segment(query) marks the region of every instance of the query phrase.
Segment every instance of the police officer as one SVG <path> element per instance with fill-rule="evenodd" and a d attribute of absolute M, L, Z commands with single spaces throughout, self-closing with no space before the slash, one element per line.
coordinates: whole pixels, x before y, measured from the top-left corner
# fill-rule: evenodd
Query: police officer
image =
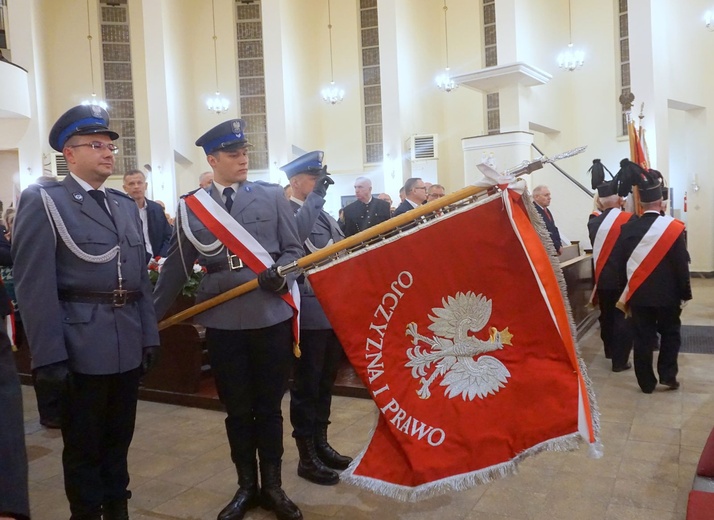
<path fill-rule="evenodd" d="M 301 357 L 297 360 L 291 394 L 290 414 L 294 437 L 299 451 L 298 475 L 312 482 L 323 485 L 337 484 L 339 477 L 333 469 L 346 469 L 352 459 L 340 454 L 329 445 L 327 438 L 332 391 L 342 353 L 342 348 L 309 283 L 302 275 L 298 280 L 300 289 L 301 309 L 300 332 Z M 323 165 L 323 151 L 312 151 L 279 168 L 286 173 L 292 189 L 291 204 L 295 214 L 299 238 L 303 243 L 307 255 L 344 238 L 338 223 L 323 209 L 327 187 L 334 183 Z"/>
<path fill-rule="evenodd" d="M 283 449 L 281 402 L 293 359 L 293 309 L 284 297 L 290 283 L 275 268 L 296 261 L 303 253 L 297 234 L 293 213 L 280 185 L 248 181 L 248 143 L 245 137 L 243 119 L 233 119 L 220 124 L 207 132 L 195 142 L 204 149 L 214 174 L 214 181 L 206 190 L 198 189 L 181 199 L 177 213 L 176 229 L 154 293 L 157 315 L 163 316 L 182 287 L 197 259 L 207 270 L 198 289 L 196 300 L 201 302 L 258 277 L 259 289 L 225 302 L 196 316 L 195 321 L 206 327 L 206 341 L 219 398 L 227 410 L 226 427 L 232 459 L 237 469 L 239 490 L 219 515 L 219 520 L 234 520 L 243 518 L 247 511 L 259 505 L 274 511 L 280 520 L 294 520 L 302 518 L 300 510 L 285 494 L 281 487 L 281 464 Z M 230 250 L 216 236 L 225 231 L 250 250 L 237 255 L 235 243 Z M 252 256 L 268 257 L 273 267 L 255 266 Z M 256 453 L 260 463 L 260 489 L 258 485 Z"/>
<path fill-rule="evenodd" d="M 22 194 L 17 213 L 12 247 L 16 293 L 31 351 L 37 384 L 61 389 L 61 427 L 64 444 L 63 459 L 65 487 L 73 519 L 97 519 L 114 520 L 127 518 L 128 483 L 127 454 L 134 430 L 139 378 L 154 361 L 159 338 L 147 271 L 141 222 L 135 202 L 123 192 L 103 187 L 105 180 L 112 174 L 118 134 L 110 130 L 108 112 L 97 106 L 77 106 L 64 113 L 51 128 L 49 141 L 52 148 L 63 153 L 70 172 L 62 181 L 29 186 Z"/>

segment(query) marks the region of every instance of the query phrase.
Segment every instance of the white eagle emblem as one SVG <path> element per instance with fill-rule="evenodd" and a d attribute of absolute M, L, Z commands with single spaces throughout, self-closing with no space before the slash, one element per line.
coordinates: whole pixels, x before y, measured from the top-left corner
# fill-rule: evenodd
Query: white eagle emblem
<path fill-rule="evenodd" d="M 512 334 L 506 328 L 500 332 L 494 327 L 490 327 L 488 340 L 479 339 L 468 333 L 481 331 L 487 324 L 492 312 L 492 302 L 481 294 L 477 295 L 470 291 L 441 299 L 443 307 L 431 309 L 436 316 L 428 316 L 433 323 L 427 328 L 434 333 L 433 339 L 419 334 L 417 330 L 417 323 L 407 324 L 406 335 L 413 337 L 413 347 L 407 350 L 408 361 L 405 366 L 411 368 L 412 377 L 420 380 L 422 387 L 416 392 L 424 400 L 431 396 L 430 386 L 438 376 L 444 376 L 440 385 L 446 387 L 445 394 L 450 399 L 460 394 L 464 400 L 473 400 L 476 395 L 483 400 L 488 394 L 493 395 L 504 387 L 511 374 L 503 363 L 494 357 L 482 354 L 501 349 L 506 345 L 511 345 Z M 425 378 L 433 363 L 433 371 L 429 377 Z M 427 344 L 429 349 L 423 349 L 419 342 Z"/>

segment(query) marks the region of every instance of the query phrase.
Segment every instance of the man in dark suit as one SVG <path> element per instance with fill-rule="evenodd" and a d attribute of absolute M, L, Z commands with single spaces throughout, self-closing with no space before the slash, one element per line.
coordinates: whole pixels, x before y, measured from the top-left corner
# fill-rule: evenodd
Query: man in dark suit
<path fill-rule="evenodd" d="M 344 230 L 345 236 L 350 236 L 376 225 L 389 219 L 391 215 L 390 205 L 387 202 L 372 196 L 372 183 L 367 177 L 357 177 L 354 187 L 357 200 L 348 205 L 344 209 L 344 217 L 345 221 Z"/>
<path fill-rule="evenodd" d="M 394 216 L 397 216 L 413 209 L 423 204 L 427 198 L 427 187 L 421 178 L 408 178 L 404 186 L 405 198 L 397 208 L 394 213 Z"/>
<path fill-rule="evenodd" d="M 534 188 L 532 194 L 536 209 L 542 217 L 550 236 L 557 254 L 559 256 L 562 252 L 562 244 L 560 235 L 552 214 L 548 208 L 551 202 L 551 194 L 549 188 L 543 184 Z"/>
<path fill-rule="evenodd" d="M 280 185 L 248 181 L 248 143 L 244 134 L 245 122 L 234 118 L 218 125 L 197 139 L 196 145 L 203 148 L 214 174 L 213 183 L 205 190 L 199 188 L 181 199 L 170 247 L 154 291 L 157 316 L 163 316 L 181 289 L 196 261 L 205 266 L 207 272 L 198 288 L 196 300 L 201 302 L 257 278 L 259 288 L 200 313 L 193 319 L 206 328 L 206 343 L 219 397 L 227 412 L 225 424 L 233 462 L 237 469 L 239 490 L 218 516 L 219 520 L 234 520 L 243 518 L 247 511 L 260 505 L 285 520 L 302 519 L 301 511 L 283 492 L 281 477 L 283 438 L 281 403 L 293 360 L 294 310 L 286 292 L 296 276 L 283 277 L 276 267 L 292 263 L 304 254 L 297 234 L 293 212 Z M 257 458 L 260 462 L 260 489 L 258 483 Z"/>
<path fill-rule="evenodd" d="M 0 411 L 0 479 L 0 518 L 29 519 L 30 515 L 28 492 L 28 470 L 23 419 L 22 393 L 9 338 L 4 330 L 0 330 Z"/>
<path fill-rule="evenodd" d="M 140 170 L 130 170 L 123 175 L 123 188 L 136 203 L 139 209 L 139 213 L 142 223 L 144 238 L 146 245 L 148 259 L 158 256 L 163 257 L 167 254 L 172 232 L 172 228 L 167 219 L 163 208 L 157 203 L 146 198 L 146 191 L 148 186 L 144 173 Z"/>
<path fill-rule="evenodd" d="M 597 192 L 603 211 L 598 216 L 590 218 L 587 224 L 590 240 L 593 247 L 593 258 L 595 265 L 595 277 L 597 301 L 600 311 L 599 317 L 601 338 L 603 342 L 606 358 L 611 359 L 613 372 L 619 372 L 630 369 L 629 356 L 632 349 L 632 333 L 631 322 L 626 320 L 622 312 L 615 307 L 621 293 L 617 268 L 610 254 L 613 246 L 619 236 L 623 224 L 636 218 L 633 214 L 621 211 L 623 200 L 617 193 L 617 183 L 613 181 L 597 186 Z"/>
<path fill-rule="evenodd" d="M 159 338 L 147 270 L 141 223 L 136 205 L 125 193 L 103 187 L 104 182 L 112 174 L 118 134 L 110 130 L 108 114 L 104 109 L 92 105 L 74 107 L 61 116 L 51 129 L 49 141 L 52 148 L 63 153 L 70 172 L 62 181 L 30 186 L 22 193 L 18 207 L 12 245 L 16 294 L 31 353 L 37 383 L 61 390 L 61 427 L 64 444 L 63 459 L 65 488 L 73 519 L 115 520 L 128 518 L 127 507 L 129 476 L 127 466 L 127 454 L 134 430 L 139 379 L 155 360 Z"/>
<path fill-rule="evenodd" d="M 296 362 L 291 393 L 290 413 L 293 433 L 299 452 L 298 475 L 312 482 L 322 485 L 336 484 L 340 479 L 334 469 L 346 469 L 352 459 L 340 454 L 330 446 L 327 440 L 332 391 L 340 361 L 343 355 L 342 347 L 308 281 L 303 276 L 298 279 L 301 298 L 301 316 L 300 331 L 302 356 Z M 333 182 L 323 165 L 323 151 L 314 151 L 306 154 L 280 168 L 287 176 L 292 187 L 291 205 L 295 213 L 299 238 L 303 242 L 306 255 L 345 238 L 335 220 L 323 209 L 327 188 Z"/>
<path fill-rule="evenodd" d="M 634 365 L 638 384 L 644 393 L 652 393 L 658 382 L 652 367 L 653 353 L 657 344 L 657 334 L 661 336 L 657 370 L 660 384 L 674 390 L 681 386 L 676 378 L 678 371 L 677 359 L 681 342 L 681 325 L 680 316 L 683 305 L 692 298 L 688 264 L 689 259 L 684 236 L 684 224 L 670 217 L 660 215 L 662 200 L 662 184 L 657 180 L 640 184 L 640 202 L 644 211 L 639 218 L 622 226 L 620 235 L 612 254 L 614 264 L 618 269 L 620 285 L 624 288 L 618 306 L 630 310 L 634 334 Z M 648 261 L 642 262 L 646 256 Z"/>

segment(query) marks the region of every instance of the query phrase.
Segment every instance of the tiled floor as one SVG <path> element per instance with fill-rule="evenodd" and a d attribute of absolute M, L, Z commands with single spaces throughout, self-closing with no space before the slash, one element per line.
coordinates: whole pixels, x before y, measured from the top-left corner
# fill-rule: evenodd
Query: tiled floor
<path fill-rule="evenodd" d="M 681 390 L 641 394 L 632 372 L 612 373 L 602 351 L 597 329 L 593 329 L 581 340 L 581 349 L 595 388 L 601 414 L 604 457 L 596 460 L 588 458 L 586 449 L 565 453 L 542 453 L 523 462 L 517 475 L 466 491 L 406 505 L 344 484 L 326 488 L 306 482 L 295 475 L 297 452 L 286 424 L 283 478 L 285 490 L 301 508 L 306 519 L 432 519 L 497 520 L 501 519 L 636 520 L 643 519 L 674 520 L 685 519 L 686 503 L 699 454 L 714 423 L 714 355 L 680 354 Z M 224 432 L 222 413 L 140 401 L 136 432 L 130 455 L 131 488 L 135 497 L 129 502 L 133 519 L 213 519 L 235 492 L 235 472 L 231 464 Z M 32 389 L 24 387 L 25 421 L 30 468 L 30 485 L 33 519 L 38 520 L 66 519 L 69 515 L 63 488 L 61 468 L 61 438 L 57 430 L 46 430 L 39 425 Z M 369 400 L 335 397 L 330 434 L 333 445 L 344 453 L 355 455 L 365 443 L 376 416 L 376 408 Z M 714 325 L 714 279 L 694 279 L 694 299 L 684 311 L 683 320 L 685 324 Z M 245 516 L 249 519 L 274 518 L 273 514 L 258 508 Z M 285 417 L 289 401 L 284 399 Z"/>

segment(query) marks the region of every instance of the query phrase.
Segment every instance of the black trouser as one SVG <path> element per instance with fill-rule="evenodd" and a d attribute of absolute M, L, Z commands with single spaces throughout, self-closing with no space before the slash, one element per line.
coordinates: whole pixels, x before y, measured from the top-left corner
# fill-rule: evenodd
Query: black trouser
<path fill-rule="evenodd" d="M 607 358 L 611 358 L 613 368 L 619 368 L 623 367 L 627 364 L 632 347 L 633 339 L 632 324 L 625 319 L 625 314 L 616 307 L 621 291 L 616 291 L 598 289 L 597 293 L 600 312 L 599 318 L 601 331 L 600 332 Z"/>
<path fill-rule="evenodd" d="M 329 424 L 332 390 L 335 381 L 340 360 L 342 356 L 342 348 L 332 328 L 325 330 L 301 330 L 301 357 L 295 362 L 294 381 L 291 391 L 290 417 L 293 428 L 293 437 L 305 437 L 314 436 L 320 426 Z"/>
<path fill-rule="evenodd" d="M 72 373 L 69 377 L 61 403 L 61 426 L 64 443 L 63 462 L 66 492 L 73 518 L 100 513 L 101 504 L 130 498 L 128 483 L 127 454 L 134 432 L 138 391 L 141 368 L 136 369 L 121 374 L 95 375 Z"/>
<path fill-rule="evenodd" d="M 675 380 L 678 372 L 678 364 L 677 359 L 681 343 L 681 323 L 680 319 L 681 311 L 680 306 L 666 307 L 655 307 L 631 306 L 631 310 L 634 330 L 634 361 L 635 371 L 639 386 L 645 391 L 652 391 L 658 382 L 652 367 L 653 351 L 657 344 L 657 333 L 661 335 L 657 369 L 660 382 L 664 381 L 668 382 Z"/>
<path fill-rule="evenodd" d="M 283 434 L 281 402 L 287 382 L 293 357 L 291 319 L 263 329 L 240 330 L 206 329 L 206 343 L 219 397 L 227 412 L 225 423 L 233 462 L 237 465 L 251 463 L 255 460 L 256 449 L 262 463 L 280 463 L 283 452 Z"/>

